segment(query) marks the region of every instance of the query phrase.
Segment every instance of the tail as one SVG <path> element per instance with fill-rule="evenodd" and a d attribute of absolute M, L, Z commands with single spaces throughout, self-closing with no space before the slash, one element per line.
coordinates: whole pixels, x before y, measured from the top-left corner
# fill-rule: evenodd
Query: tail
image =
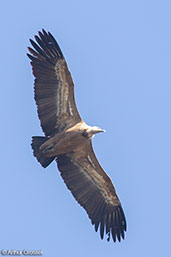
<path fill-rule="evenodd" d="M 31 147 L 32 147 L 34 156 L 36 157 L 38 161 L 42 166 L 42 167 L 46 168 L 55 158 L 56 157 L 46 157 L 41 153 L 39 151 L 40 146 L 48 140 L 50 138 L 38 136 L 34 136 L 33 138 L 32 136 L 32 140 Z"/>

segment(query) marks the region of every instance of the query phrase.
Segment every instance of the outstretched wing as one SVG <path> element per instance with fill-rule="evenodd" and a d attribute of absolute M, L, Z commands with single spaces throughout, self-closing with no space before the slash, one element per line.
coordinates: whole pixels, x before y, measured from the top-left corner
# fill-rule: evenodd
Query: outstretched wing
<path fill-rule="evenodd" d="M 41 126 L 46 136 L 50 136 L 56 133 L 72 126 L 81 121 L 81 118 L 77 110 L 74 98 L 74 86 L 71 75 L 69 71 L 65 60 L 59 46 L 53 36 L 48 31 L 48 33 L 43 29 L 42 32 L 38 32 L 39 36 L 35 36 L 36 44 L 32 39 L 30 41 L 34 49 L 28 47 L 28 49 L 31 54 L 27 54 L 31 61 L 32 68 L 34 77 L 35 75 L 34 88 L 35 99 L 37 106 L 38 114 L 41 124 Z"/>
<path fill-rule="evenodd" d="M 126 231 L 126 221 L 124 213 L 119 200 L 116 193 L 113 185 L 110 179 L 104 171 L 96 158 L 91 143 L 89 147 L 85 153 L 72 153 L 58 156 L 57 159 L 58 168 L 64 181 L 71 192 L 80 205 L 85 209 L 93 225 L 95 225 L 96 232 L 100 226 L 100 233 L 102 240 L 105 232 L 108 236 L 107 240 L 110 241 L 110 236 L 111 234 L 115 243 L 116 238 L 120 241 L 122 236 L 124 240 L 124 231 Z"/>

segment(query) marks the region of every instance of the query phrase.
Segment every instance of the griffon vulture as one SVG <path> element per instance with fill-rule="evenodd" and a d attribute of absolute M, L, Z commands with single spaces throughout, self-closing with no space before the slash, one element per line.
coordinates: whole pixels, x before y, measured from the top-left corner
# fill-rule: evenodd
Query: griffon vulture
<path fill-rule="evenodd" d="M 92 223 L 95 227 L 95 231 L 100 230 L 101 240 L 106 232 L 108 242 L 111 235 L 114 241 L 124 239 L 124 231 L 126 231 L 126 219 L 120 202 L 110 178 L 101 167 L 94 153 L 92 145 L 92 139 L 94 134 L 105 131 L 95 126 L 88 126 L 81 118 L 76 106 L 74 96 L 74 85 L 64 57 L 58 44 L 50 32 L 47 33 L 44 29 L 35 36 L 36 44 L 32 39 L 30 41 L 33 48 L 28 47 L 30 54 L 27 54 L 31 61 L 32 70 L 35 78 L 34 83 L 34 97 L 36 102 L 38 114 L 43 132 L 46 136 L 36 136 L 32 137 L 32 144 L 33 154 L 45 169 L 53 160 L 56 160 L 59 171 L 66 185 L 80 205 L 85 209 Z"/>

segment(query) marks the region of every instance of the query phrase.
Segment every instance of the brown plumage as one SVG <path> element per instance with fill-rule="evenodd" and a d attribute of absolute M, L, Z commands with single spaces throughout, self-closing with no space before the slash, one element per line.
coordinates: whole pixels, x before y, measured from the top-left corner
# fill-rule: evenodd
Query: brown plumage
<path fill-rule="evenodd" d="M 37 43 L 31 40 L 30 41 L 34 49 L 29 47 L 28 49 L 31 54 L 27 54 L 31 61 L 32 68 L 35 78 L 34 87 L 34 91 L 38 114 L 45 137 L 32 137 L 32 147 L 34 155 L 44 168 L 48 166 L 55 158 L 57 162 L 58 168 L 65 183 L 77 201 L 86 211 L 96 231 L 100 228 L 100 235 L 102 240 L 106 232 L 108 242 L 112 234 L 113 241 L 124 239 L 124 231 L 126 231 L 126 222 L 123 210 L 111 180 L 101 167 L 94 153 L 92 146 L 92 137 L 97 133 L 105 131 L 97 127 L 93 127 L 86 125 L 79 115 L 74 98 L 74 86 L 71 75 L 69 71 L 65 60 L 59 46 L 51 33 L 42 30 L 39 35 L 34 37 Z"/>

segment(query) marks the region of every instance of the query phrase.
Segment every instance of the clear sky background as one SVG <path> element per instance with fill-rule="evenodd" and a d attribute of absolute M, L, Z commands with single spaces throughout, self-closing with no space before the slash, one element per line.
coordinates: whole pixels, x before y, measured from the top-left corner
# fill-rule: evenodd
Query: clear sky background
<path fill-rule="evenodd" d="M 19 1 L 2 1 L 0 13 L 1 35 L 1 99 L 0 103 L 1 117 L 0 132 L 1 136 L 0 199 L 1 210 L 0 215 L 0 249 L 33 250 L 43 249 L 43 256 L 50 257 L 83 257 L 87 256 L 148 257 L 170 256 L 171 202 L 171 14 L 171 1 L 145 0 L 123 0 L 119 1 L 113 0 L 89 0 L 83 1 L 77 0 Z M 84 209 L 80 207 L 66 187 L 59 174 L 55 162 L 44 170 L 33 156 L 30 144 L 32 135 L 42 135 L 33 97 L 33 77 L 30 64 L 26 54 L 29 41 L 42 27 L 51 32 L 57 40 L 68 63 L 75 85 L 75 93 L 77 105 L 83 119 L 90 125 L 97 125 L 103 128 L 108 132 L 96 136 L 93 141 L 94 148 L 99 161 L 114 183 L 127 218 L 128 230 L 126 234 L 126 239 L 119 243 L 108 242 L 100 239 L 100 234 L 96 233 Z"/>

